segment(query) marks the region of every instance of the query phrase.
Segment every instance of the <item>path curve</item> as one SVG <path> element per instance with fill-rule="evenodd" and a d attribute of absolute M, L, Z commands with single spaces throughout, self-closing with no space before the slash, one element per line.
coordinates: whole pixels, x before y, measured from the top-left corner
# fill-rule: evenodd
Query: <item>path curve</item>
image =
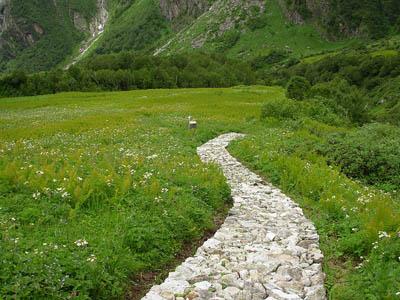
<path fill-rule="evenodd" d="M 304 217 L 301 208 L 277 189 L 266 183 L 257 175 L 250 171 L 229 154 L 226 148 L 231 141 L 243 137 L 240 133 L 229 133 L 217 137 L 197 149 L 198 154 L 203 161 L 217 163 L 221 168 L 231 188 L 234 205 L 221 228 L 199 248 L 194 256 L 187 259 L 160 285 L 154 286 L 142 300 L 182 300 L 203 299 L 224 300 L 289 299 L 293 300 L 298 299 L 317 300 L 326 299 L 324 285 L 324 276 L 321 266 L 323 256 L 319 248 L 319 237 L 312 223 Z"/>

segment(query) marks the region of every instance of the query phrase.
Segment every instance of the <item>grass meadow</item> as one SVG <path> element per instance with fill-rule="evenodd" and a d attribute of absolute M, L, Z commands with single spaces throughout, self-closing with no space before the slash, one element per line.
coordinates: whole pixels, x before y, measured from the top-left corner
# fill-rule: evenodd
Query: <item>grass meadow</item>
<path fill-rule="evenodd" d="M 137 276 L 145 272 L 159 272 L 171 264 L 185 245 L 200 239 L 207 232 L 215 228 L 215 217 L 225 213 L 230 202 L 229 189 L 220 171 L 215 166 L 202 164 L 196 154 L 196 147 L 219 134 L 233 131 L 247 133 L 247 138 L 232 145 L 229 150 L 247 165 L 281 188 L 301 204 L 308 216 L 314 221 L 321 236 L 321 247 L 326 256 L 324 268 L 327 275 L 326 286 L 332 299 L 396 299 L 400 290 L 400 217 L 397 193 L 386 193 L 347 178 L 336 167 L 328 165 L 325 158 L 313 150 L 321 132 L 347 130 L 305 119 L 302 126 L 294 126 L 288 120 L 260 119 L 262 105 L 266 102 L 285 98 L 284 88 L 259 86 L 218 89 L 153 90 L 109 93 L 69 93 L 54 95 L 0 100 L 0 299 L 120 299 L 127 295 Z M 199 129 L 192 131 L 187 130 L 187 118 L 190 114 L 198 121 Z"/>

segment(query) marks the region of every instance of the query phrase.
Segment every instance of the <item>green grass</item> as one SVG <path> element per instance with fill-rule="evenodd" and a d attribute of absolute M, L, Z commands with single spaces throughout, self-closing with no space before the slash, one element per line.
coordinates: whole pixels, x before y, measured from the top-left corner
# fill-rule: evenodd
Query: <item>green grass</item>
<path fill-rule="evenodd" d="M 65 298 L 78 293 L 81 299 L 101 299 L 120 298 L 126 292 L 130 277 L 143 271 L 158 271 L 173 259 L 184 243 L 192 242 L 214 227 L 213 217 L 225 209 L 229 196 L 229 190 L 221 173 L 216 168 L 202 165 L 196 154 L 196 147 L 219 133 L 235 130 L 240 131 L 246 126 L 246 118 L 256 117 L 265 95 L 277 96 L 282 93 L 280 89 L 258 89 L 249 91 L 238 89 L 139 91 L 124 93 L 78 94 L 64 94 L 31 98 L 3 99 L 0 104 L 0 154 L 0 239 L 0 294 L 2 298 Z M 187 127 L 187 115 L 192 115 L 198 120 L 200 127 L 196 132 L 188 132 Z M 89 242 L 86 247 L 78 247 L 80 239 Z"/>
<path fill-rule="evenodd" d="M 225 210 L 229 195 L 229 190 L 221 173 L 216 167 L 202 164 L 196 154 L 196 147 L 221 133 L 235 131 L 248 134 L 248 138 L 231 146 L 232 153 L 297 200 L 316 225 L 321 236 L 321 246 L 326 256 L 324 269 L 328 276 L 326 285 L 333 299 L 395 299 L 394 293 L 400 290 L 398 278 L 400 268 L 399 255 L 399 206 L 392 196 L 348 179 L 334 167 L 329 167 L 315 149 L 324 133 L 350 130 L 308 121 L 300 126 L 294 121 L 260 120 L 261 108 L 266 101 L 284 99 L 284 89 L 277 87 L 238 87 L 227 89 L 154 90 L 110 93 L 68 93 L 55 95 L 1 100 L 0 108 L 0 297 L 5 299 L 26 298 L 66 298 L 79 295 L 79 299 L 104 299 L 123 298 L 132 277 L 146 271 L 160 271 L 173 261 L 185 243 L 192 242 L 214 227 L 213 217 Z M 196 118 L 200 127 L 195 131 L 187 131 L 187 115 Z M 381 230 L 390 234 L 392 238 L 378 237 Z"/>
<path fill-rule="evenodd" d="M 324 135 L 349 131 L 349 129 L 329 126 L 315 121 L 307 120 L 297 123 L 272 119 L 266 119 L 264 129 L 240 142 L 236 142 L 229 148 L 233 154 L 269 181 L 280 188 L 298 202 L 316 226 L 321 239 L 320 246 L 325 256 L 324 269 L 327 276 L 325 284 L 328 291 L 329 299 L 351 300 L 374 299 L 396 299 L 400 286 L 398 279 L 400 275 L 400 206 L 396 194 L 389 194 L 374 188 L 365 186 L 344 176 L 337 167 L 327 164 L 326 158 L 319 154 L 319 149 L 324 143 Z"/>

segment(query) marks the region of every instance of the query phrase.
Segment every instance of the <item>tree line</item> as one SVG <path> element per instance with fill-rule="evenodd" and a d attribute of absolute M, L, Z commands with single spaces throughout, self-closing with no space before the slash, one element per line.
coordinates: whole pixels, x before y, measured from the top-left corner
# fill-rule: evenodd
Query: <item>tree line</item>
<path fill-rule="evenodd" d="M 183 54 L 161 57 L 141 55 L 125 52 L 120 54 L 99 55 L 67 70 L 54 70 L 32 74 L 26 74 L 22 71 L 16 71 L 0 78 L 0 96 L 4 97 L 37 95 L 71 91 L 109 91 L 143 89 L 165 88 L 226 87 L 243 84 L 249 85 L 257 83 L 257 78 L 250 63 L 229 59 L 222 55 L 201 53 Z"/>

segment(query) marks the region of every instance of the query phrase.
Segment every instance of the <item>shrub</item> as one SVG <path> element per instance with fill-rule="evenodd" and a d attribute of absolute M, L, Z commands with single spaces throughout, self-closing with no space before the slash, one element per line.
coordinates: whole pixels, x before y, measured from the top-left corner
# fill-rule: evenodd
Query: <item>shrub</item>
<path fill-rule="evenodd" d="M 281 120 L 290 119 L 296 119 L 300 117 L 300 113 L 299 108 L 294 101 L 286 99 L 275 99 L 270 101 L 269 101 L 263 105 L 261 115 L 262 119 L 263 118 L 273 117 Z"/>
<path fill-rule="evenodd" d="M 347 175 L 364 181 L 369 184 L 377 185 L 382 188 L 387 189 L 400 188 L 400 129 L 394 126 L 379 124 L 369 124 L 359 129 L 353 130 L 346 134 L 336 135 L 331 136 L 326 150 L 326 154 L 330 162 L 341 166 L 343 172 Z"/>
<path fill-rule="evenodd" d="M 348 122 L 342 118 L 335 113 L 329 106 L 325 104 L 324 99 L 320 98 L 316 98 L 307 101 L 299 102 L 288 99 L 278 99 L 272 100 L 264 104 L 262 108 L 261 117 L 266 118 L 272 117 L 281 120 L 297 120 L 303 118 L 308 118 L 322 122 L 332 125 L 339 125 Z"/>
<path fill-rule="evenodd" d="M 307 97 L 309 93 L 311 88 L 311 84 L 310 83 L 306 78 L 299 76 L 296 76 L 292 77 L 288 84 L 286 96 L 291 99 L 298 100 L 303 100 Z"/>
<path fill-rule="evenodd" d="M 330 102 L 335 112 L 343 115 L 349 118 L 352 122 L 361 124 L 367 122 L 369 118 L 368 113 L 368 98 L 359 90 L 355 87 L 350 85 L 346 80 L 339 77 L 337 77 L 330 82 L 317 84 L 311 88 L 310 95 L 315 97 L 320 96 L 326 99 Z"/>

